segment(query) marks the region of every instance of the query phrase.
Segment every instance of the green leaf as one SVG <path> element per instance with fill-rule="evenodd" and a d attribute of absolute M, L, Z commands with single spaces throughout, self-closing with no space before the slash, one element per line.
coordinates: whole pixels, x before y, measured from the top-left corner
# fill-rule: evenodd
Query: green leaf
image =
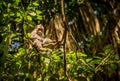
<path fill-rule="evenodd" d="M 87 63 L 91 61 L 93 59 L 91 58 L 87 58 L 86 61 Z"/>
<path fill-rule="evenodd" d="M 42 16 L 37 16 L 38 21 L 39 20 L 42 20 Z"/>
<path fill-rule="evenodd" d="M 76 53 L 78 54 L 78 56 L 86 57 L 87 55 L 81 52 Z"/>
<path fill-rule="evenodd" d="M 23 24 L 24 33 L 26 36 L 27 25 L 25 24 Z"/>
<path fill-rule="evenodd" d="M 7 14 L 2 15 L 5 17 L 9 15 Z"/>
<path fill-rule="evenodd" d="M 15 18 L 14 22 L 15 20 L 15 22 L 19 22 L 23 19 L 19 18 Z"/>
<path fill-rule="evenodd" d="M 30 6 L 28 6 L 27 10 L 30 10 L 34 8 Z"/>
<path fill-rule="evenodd" d="M 36 10 L 37 15 L 38 14 L 42 14 L 42 12 L 38 10 Z"/>
<path fill-rule="evenodd" d="M 109 52 L 112 51 L 112 49 L 106 49 L 105 52 L 105 54 L 111 53 Z"/>
<path fill-rule="evenodd" d="M 115 64 L 111 64 L 110 66 L 113 70 L 117 69 L 117 65 Z"/>
<path fill-rule="evenodd" d="M 29 12 L 28 14 L 32 16 L 36 16 L 36 13 L 34 12 Z"/>
<path fill-rule="evenodd" d="M 100 59 L 95 59 L 91 61 L 92 64 L 95 65 L 93 64 L 97 64 L 101 63 L 101 60 Z"/>
<path fill-rule="evenodd" d="M 14 16 L 15 14 L 14 13 L 10 13 L 10 16 Z"/>
<path fill-rule="evenodd" d="M 28 38 L 30 38 L 31 34 L 29 33 L 27 33 L 26 36 Z"/>
<path fill-rule="evenodd" d="M 22 13 L 18 12 L 16 14 L 17 17 L 21 16 L 21 14 Z"/>
<path fill-rule="evenodd" d="M 86 63 L 83 59 L 79 59 L 82 63 L 86 65 Z"/>
<path fill-rule="evenodd" d="M 15 37 L 17 35 L 13 33 L 11 34 L 11 38 Z"/>
<path fill-rule="evenodd" d="M 16 0 L 16 2 L 20 2 L 22 0 Z"/>
<path fill-rule="evenodd" d="M 21 65 L 22 61 L 21 63 L 21 60 L 20 60 L 16 62 L 16 64 Z"/>
<path fill-rule="evenodd" d="M 102 60 L 102 58 L 98 56 L 94 56 L 93 59 L 98 59 Z"/>
<path fill-rule="evenodd" d="M 17 55 L 21 54 L 19 55 L 24 55 L 25 53 L 25 49 L 23 48 L 19 48 L 18 51 L 19 54 Z"/>
<path fill-rule="evenodd" d="M 39 6 L 38 2 L 33 2 L 34 7 L 35 6 Z"/>
<path fill-rule="evenodd" d="M 32 17 L 28 15 L 27 18 L 28 20 L 32 21 Z"/>

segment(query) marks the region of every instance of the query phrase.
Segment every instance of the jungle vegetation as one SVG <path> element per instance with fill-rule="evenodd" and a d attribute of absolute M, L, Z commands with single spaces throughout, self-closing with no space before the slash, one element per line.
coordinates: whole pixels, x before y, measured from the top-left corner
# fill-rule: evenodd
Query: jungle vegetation
<path fill-rule="evenodd" d="M 120 81 L 120 0 L 0 0 L 0 81 Z M 51 48 L 52 50 L 50 53 L 44 54 L 36 49 L 35 47 L 30 48 L 31 43 L 30 42 L 30 33 L 39 22 L 44 26 L 45 29 L 44 36 L 61 42 L 55 46 Z"/>

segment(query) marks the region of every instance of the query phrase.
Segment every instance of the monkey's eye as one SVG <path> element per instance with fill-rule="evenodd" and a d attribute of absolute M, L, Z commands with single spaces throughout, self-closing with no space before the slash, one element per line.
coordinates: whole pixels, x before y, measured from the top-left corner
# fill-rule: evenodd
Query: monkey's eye
<path fill-rule="evenodd" d="M 37 30 L 43 32 L 43 30 L 41 29 Z"/>

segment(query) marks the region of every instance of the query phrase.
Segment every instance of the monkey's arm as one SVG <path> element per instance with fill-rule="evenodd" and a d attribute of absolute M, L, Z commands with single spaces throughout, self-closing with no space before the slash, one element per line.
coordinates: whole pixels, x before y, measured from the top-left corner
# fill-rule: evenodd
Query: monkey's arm
<path fill-rule="evenodd" d="M 61 41 L 52 40 L 48 38 L 45 38 L 43 42 L 43 47 L 47 47 L 51 46 L 62 45 L 61 43 L 60 45 Z"/>
<path fill-rule="evenodd" d="M 43 42 L 43 44 L 55 43 L 56 41 L 57 40 L 52 40 L 48 38 L 45 38 Z"/>
<path fill-rule="evenodd" d="M 45 39 L 36 34 L 37 33 L 33 31 L 31 34 L 30 39 L 34 40 L 35 39 L 39 39 L 37 40 L 43 41 Z"/>

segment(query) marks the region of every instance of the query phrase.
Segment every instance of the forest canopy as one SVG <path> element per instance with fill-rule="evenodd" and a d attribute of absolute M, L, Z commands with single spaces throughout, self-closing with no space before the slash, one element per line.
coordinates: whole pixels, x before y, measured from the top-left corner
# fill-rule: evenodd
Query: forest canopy
<path fill-rule="evenodd" d="M 0 81 L 120 81 L 120 1 L 116 0 L 0 0 Z M 31 40 L 31 32 L 40 24 L 43 26 L 44 30 L 41 36 L 43 36 L 43 39 L 55 40 L 57 43 L 54 45 L 50 44 L 49 46 L 44 47 L 47 51 L 43 52 L 36 47 Z"/>

